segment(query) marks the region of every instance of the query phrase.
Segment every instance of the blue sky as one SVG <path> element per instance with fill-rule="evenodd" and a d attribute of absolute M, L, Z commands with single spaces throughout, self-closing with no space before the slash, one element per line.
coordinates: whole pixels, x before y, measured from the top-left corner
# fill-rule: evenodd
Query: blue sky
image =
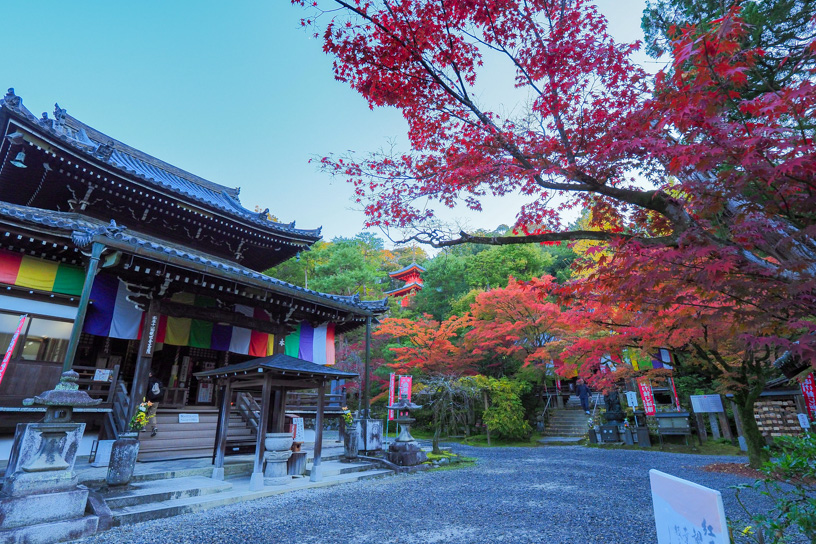
<path fill-rule="evenodd" d="M 0 88 L 14 87 L 32 113 L 53 112 L 55 101 L 73 116 L 119 140 L 202 177 L 227 186 L 242 188 L 241 199 L 246 208 L 267 207 L 283 221 L 296 220 L 300 228 L 323 226 L 324 237 L 351 236 L 363 229 L 363 213 L 353 209 L 351 185 L 318 172 L 308 159 L 336 152 L 373 150 L 404 142 L 405 126 L 398 112 L 387 109 L 369 110 L 363 98 L 332 78 L 331 59 L 322 53 L 322 44 L 300 28 L 301 10 L 282 0 L 123 2 L 42 0 L 4 3 L 2 12 L 3 60 L 0 64 Z M 599 0 L 599 8 L 610 20 L 610 31 L 618 40 L 633 41 L 641 38 L 639 22 L 644 0 Z M 469 227 L 489 228 L 513 222 L 519 200 L 490 201 L 480 215 L 461 211 L 444 214 L 449 220 L 460 219 Z"/>

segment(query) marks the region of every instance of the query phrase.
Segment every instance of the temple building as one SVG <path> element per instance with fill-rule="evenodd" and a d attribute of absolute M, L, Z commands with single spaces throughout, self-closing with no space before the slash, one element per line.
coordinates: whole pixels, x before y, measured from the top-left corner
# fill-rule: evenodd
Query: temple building
<path fill-rule="evenodd" d="M 261 272 L 288 259 L 321 239 L 321 229 L 303 229 L 269 219 L 268 211 L 253 212 L 240 205 L 239 190 L 205 180 L 122 143 L 77 120 L 57 105 L 53 117 L 33 115 L 11 88 L 0 103 L 0 348 L 4 353 L 19 328 L 17 344 L 0 367 L 0 428 L 9 431 L 17 421 L 39 417 L 21 409 L 21 400 L 53 387 L 65 369 L 77 370 L 82 386 L 103 402 L 98 410 L 79 415 L 98 429 L 100 438 L 115 438 L 124 428 L 145 391 L 150 369 L 167 387 L 157 416 L 163 432 L 143 440 L 140 458 L 204 455 L 213 451 L 220 404 L 231 404 L 248 426 L 243 441 L 252 443 L 252 401 L 245 392 L 225 388 L 232 397 L 224 400 L 224 387 L 207 372 L 267 356 L 286 355 L 260 370 L 276 372 L 277 412 L 282 412 L 287 392 L 351 376 L 334 369 L 334 336 L 357 328 L 386 310 L 388 301 L 366 301 L 304 289 L 265 275 Z M 298 371 L 309 377 L 287 387 L 281 376 L 294 376 Z M 300 370 L 287 374 L 287 365 Z M 282 422 L 282 413 L 270 416 Z"/>
<path fill-rule="evenodd" d="M 404 285 L 396 289 L 384 293 L 385 295 L 397 298 L 401 298 L 400 303 L 401 307 L 407 307 L 410 303 L 411 297 L 415 296 L 417 292 L 422 290 L 423 286 L 423 281 L 420 275 L 426 269 L 415 263 L 414 263 L 394 272 L 389 273 L 389 276 L 395 280 L 404 282 Z"/>

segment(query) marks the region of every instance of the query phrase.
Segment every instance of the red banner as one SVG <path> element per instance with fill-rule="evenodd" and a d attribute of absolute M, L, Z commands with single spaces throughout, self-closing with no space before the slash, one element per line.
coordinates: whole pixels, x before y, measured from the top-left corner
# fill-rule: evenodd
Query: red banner
<path fill-rule="evenodd" d="M 405 397 L 409 401 L 411 400 L 412 376 L 399 376 L 399 398 Z"/>
<path fill-rule="evenodd" d="M 10 344 L 0 365 L 0 383 L 2 380 L 15 347 L 20 334 L 26 321 L 27 315 L 21 315 L 19 324 L 15 332 L 12 337 Z"/>
<path fill-rule="evenodd" d="M 655 415 L 656 411 L 655 403 L 651 386 L 647 379 L 638 380 L 638 384 L 644 407 L 645 415 L 650 416 Z"/>
<path fill-rule="evenodd" d="M 678 412 L 683 410 L 682 409 L 680 405 L 679 398 L 676 387 L 675 382 L 673 378 L 669 378 L 672 386 L 673 394 L 675 402 L 676 409 Z"/>
<path fill-rule="evenodd" d="M 801 387 L 804 397 L 806 406 L 811 419 L 816 419 L 816 380 L 813 373 L 810 373 L 801 385 Z"/>
<path fill-rule="evenodd" d="M 395 380 L 395 374 L 391 373 L 389 383 L 388 406 L 392 406 L 394 402 Z M 394 419 L 394 410 L 388 410 L 388 420 L 390 421 Z"/>

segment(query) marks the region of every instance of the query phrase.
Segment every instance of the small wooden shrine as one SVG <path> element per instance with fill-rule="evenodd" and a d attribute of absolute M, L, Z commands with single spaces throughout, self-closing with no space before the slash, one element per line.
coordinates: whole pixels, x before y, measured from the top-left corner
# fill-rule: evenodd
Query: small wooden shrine
<path fill-rule="evenodd" d="M 393 280 L 404 281 L 404 285 L 396 289 L 384 293 L 385 295 L 397 298 L 401 298 L 400 305 L 407 308 L 410 302 L 410 297 L 415 296 L 417 292 L 422 290 L 423 286 L 423 281 L 420 274 L 426 270 L 415 262 L 401 269 L 388 274 Z"/>
<path fill-rule="evenodd" d="M 0 373 L 0 428 L 9 429 L 27 416 L 20 401 L 55 386 L 63 370 L 72 368 L 80 374 L 79 385 L 104 402 L 98 408 L 76 416 L 99 426 L 99 438 L 114 438 L 123 430 L 137 403 L 143 399 L 150 370 L 167 386 L 158 415 L 162 433 L 142 441 L 141 458 L 212 454 L 218 414 L 224 392 L 206 371 L 280 353 L 319 365 L 334 364 L 334 336 L 358 328 L 386 310 L 388 300 L 368 301 L 307 290 L 267 276 L 261 272 L 292 257 L 322 238 L 320 229 L 302 229 L 269 219 L 268 211 L 254 212 L 241 206 L 238 189 L 226 187 L 201 178 L 122 143 L 77 120 L 57 105 L 53 115 L 34 116 L 11 88 L 0 102 L 0 345 L 4 351 L 22 322 L 18 343 Z M 246 437 L 234 437 L 235 447 L 256 442 L 250 424 L 253 400 L 250 392 L 233 391 L 230 400 L 247 428 Z M 330 373 L 316 385 L 329 383 Z"/>

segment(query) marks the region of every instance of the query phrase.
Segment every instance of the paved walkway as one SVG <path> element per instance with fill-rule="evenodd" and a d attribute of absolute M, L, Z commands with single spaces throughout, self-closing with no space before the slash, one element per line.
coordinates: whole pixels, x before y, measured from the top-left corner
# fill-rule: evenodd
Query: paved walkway
<path fill-rule="evenodd" d="M 703 472 L 700 467 L 713 462 L 732 462 L 739 458 L 699 456 L 646 451 L 606 450 L 576 446 L 481 449 L 454 445 L 455 450 L 478 459 L 477 465 L 469 468 L 403 475 L 318 489 L 302 490 L 198 513 L 117 528 L 84 541 L 90 543 L 209 543 L 242 544 L 249 542 L 336 543 L 495 543 L 652 543 L 656 541 L 647 471 L 653 467 L 722 491 L 727 515 L 736 519 L 742 515 L 730 486 L 750 481 L 736 476 Z M 767 508 L 763 498 L 755 495 L 746 498 L 751 509 Z"/>

